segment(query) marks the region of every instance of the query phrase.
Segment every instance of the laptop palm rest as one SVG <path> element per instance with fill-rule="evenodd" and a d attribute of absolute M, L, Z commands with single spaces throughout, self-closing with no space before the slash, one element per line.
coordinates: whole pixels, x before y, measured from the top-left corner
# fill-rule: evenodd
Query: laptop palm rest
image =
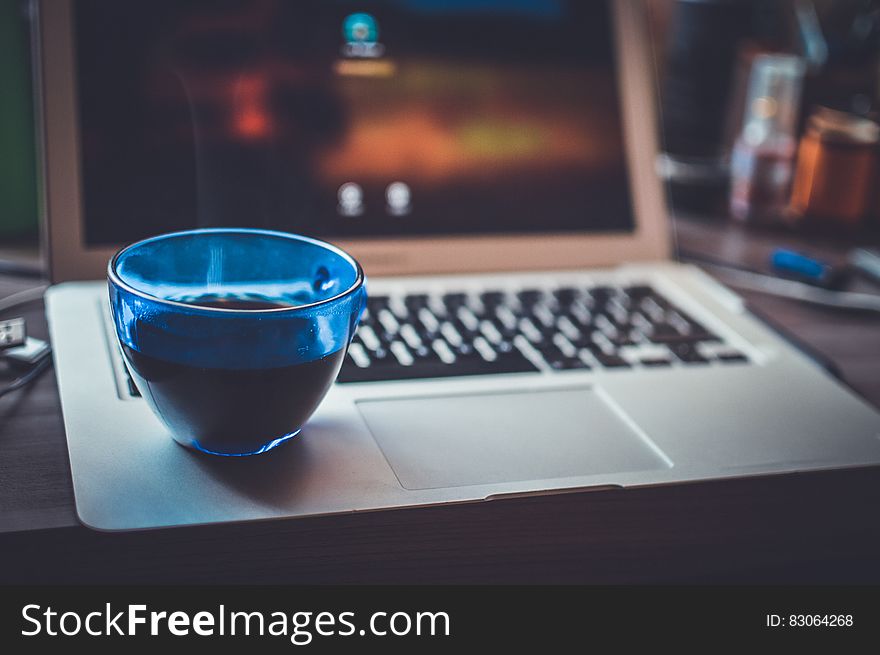
<path fill-rule="evenodd" d="M 402 486 L 411 490 L 466 486 L 664 469 L 672 465 L 671 461 L 631 423 L 607 395 L 594 386 L 544 390 L 531 389 L 490 393 L 362 400 L 357 403 L 362 416 Z"/>

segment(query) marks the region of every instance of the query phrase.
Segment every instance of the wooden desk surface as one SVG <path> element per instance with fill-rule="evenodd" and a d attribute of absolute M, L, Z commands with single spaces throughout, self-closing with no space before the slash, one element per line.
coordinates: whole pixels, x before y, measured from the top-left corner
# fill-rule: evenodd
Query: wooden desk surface
<path fill-rule="evenodd" d="M 444 507 L 319 518 L 115 534 L 97 533 L 77 523 L 56 383 L 53 374 L 46 374 L 31 388 L 0 400 L 0 552 L 4 553 L 0 582 L 76 581 L 87 582 L 609 582 L 880 582 L 880 469 L 871 469 L 753 478 L 639 489 L 586 492 Z M 880 317 L 828 311 L 752 294 L 743 294 L 758 311 L 830 360 L 858 393 L 880 407 Z M 681 249 L 761 268 L 774 245 L 804 246 L 803 240 L 789 235 L 750 233 L 736 226 L 679 220 L 676 232 Z M 38 302 L 24 311 L 33 336 L 47 336 L 42 307 Z M 808 249 L 831 259 L 840 259 L 849 244 L 825 241 Z M 25 286 L 24 282 L 0 278 L 0 297 Z"/>

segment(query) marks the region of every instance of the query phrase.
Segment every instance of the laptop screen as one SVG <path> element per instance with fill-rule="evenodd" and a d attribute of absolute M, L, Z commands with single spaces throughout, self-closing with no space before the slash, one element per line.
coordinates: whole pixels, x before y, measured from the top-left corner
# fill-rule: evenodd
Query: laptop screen
<path fill-rule="evenodd" d="M 606 3 L 559 0 L 223 0 L 152 0 L 148 2 L 77 1 L 74 16 L 86 245 L 97 246 L 128 242 L 160 232 L 202 226 L 234 225 L 272 228 L 331 238 L 633 231 L 634 223 L 624 149 L 610 10 Z"/>

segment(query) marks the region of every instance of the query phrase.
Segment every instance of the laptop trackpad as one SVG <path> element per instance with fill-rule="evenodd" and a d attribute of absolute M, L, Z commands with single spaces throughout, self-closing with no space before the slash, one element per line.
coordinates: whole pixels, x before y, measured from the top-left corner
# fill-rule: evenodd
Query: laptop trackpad
<path fill-rule="evenodd" d="M 426 489 L 629 472 L 667 468 L 672 464 L 661 452 L 623 418 L 620 412 L 604 394 L 590 387 L 519 391 L 409 398 L 361 400 L 357 403 L 363 418 L 403 487 L 409 489 Z"/>

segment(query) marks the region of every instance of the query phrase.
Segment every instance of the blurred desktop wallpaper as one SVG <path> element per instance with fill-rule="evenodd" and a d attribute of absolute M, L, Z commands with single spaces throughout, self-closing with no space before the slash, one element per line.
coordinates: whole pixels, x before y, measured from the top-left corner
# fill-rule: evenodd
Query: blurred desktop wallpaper
<path fill-rule="evenodd" d="M 626 228 L 628 208 L 618 206 L 622 147 L 609 120 L 617 100 L 613 84 L 589 60 L 603 49 L 590 46 L 609 34 L 581 3 L 542 1 L 505 3 L 372 2 L 369 13 L 352 13 L 357 3 L 313 2 L 314 25 L 303 25 L 284 2 L 153 2 L 148 5 L 84 0 L 77 4 L 81 57 L 95 67 L 80 105 L 85 163 L 100 187 L 84 189 L 88 243 L 117 243 L 161 231 L 164 225 L 233 224 L 247 211 L 251 223 L 331 236 L 349 215 L 361 215 L 357 227 L 365 237 L 400 230 L 387 216 L 398 216 L 414 235 L 483 230 L 486 212 L 542 213 L 542 231 L 576 230 L 588 212 L 594 230 Z M 821 235 L 876 235 L 880 222 L 878 146 L 880 142 L 880 3 L 876 0 L 648 0 L 657 70 L 664 152 L 658 165 L 676 214 Z M 0 0 L 0 241 L 3 247 L 37 244 L 38 187 L 29 38 L 30 4 L 21 0 Z M 109 38 L 109 25 L 127 25 L 143 47 L 130 48 Z M 443 206 L 450 194 L 473 211 L 451 215 Z M 403 34 L 395 31 L 395 21 L 403 15 L 423 28 Z M 277 217 L 296 214 L 300 222 L 287 223 Z M 126 56 L 147 51 L 150 62 Z M 328 40 L 322 31 L 339 29 L 343 32 Z M 119 56 L 106 57 L 106 47 L 118 48 Z M 527 59 L 530 67 L 507 65 Z"/>
<path fill-rule="evenodd" d="M 315 0 L 292 3 L 276 0 L 212 3 L 157 0 L 147 5 L 80 0 L 75 7 L 78 67 L 91 73 L 79 82 L 87 243 L 115 244 L 182 227 L 238 225 L 279 229 L 321 237 L 487 233 L 501 223 L 516 231 L 561 231 L 628 228 L 631 224 L 616 85 L 611 66 L 610 16 L 604 4 L 555 0 L 464 2 L 425 0 Z"/>

